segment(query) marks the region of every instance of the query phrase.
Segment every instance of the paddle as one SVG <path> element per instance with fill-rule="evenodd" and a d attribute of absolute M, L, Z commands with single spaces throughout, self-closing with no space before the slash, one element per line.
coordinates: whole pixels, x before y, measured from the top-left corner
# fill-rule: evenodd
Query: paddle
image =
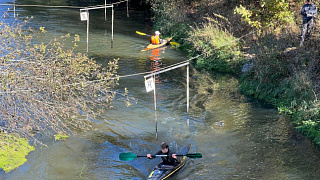
<path fill-rule="evenodd" d="M 179 43 L 175 42 L 170 42 L 171 45 L 181 45 Z"/>
<path fill-rule="evenodd" d="M 137 31 L 136 32 L 137 34 L 142 35 L 150 36 L 152 35 L 148 35 L 148 34 Z"/>
<path fill-rule="evenodd" d="M 129 152 L 127 153 L 122 153 L 119 155 L 119 159 L 123 161 L 129 161 L 133 160 L 138 157 L 147 157 L 146 155 L 140 156 L 137 155 L 133 153 Z M 200 153 L 190 153 L 181 155 L 177 154 L 176 156 L 184 156 L 195 159 L 198 158 L 202 158 L 202 154 Z M 157 157 L 168 156 L 166 155 L 156 155 L 154 156 L 151 157 Z"/>
<path fill-rule="evenodd" d="M 140 35 L 150 36 L 152 36 L 145 33 L 138 31 L 135 32 Z M 170 42 L 171 45 L 181 45 L 179 43 L 175 42 Z"/>

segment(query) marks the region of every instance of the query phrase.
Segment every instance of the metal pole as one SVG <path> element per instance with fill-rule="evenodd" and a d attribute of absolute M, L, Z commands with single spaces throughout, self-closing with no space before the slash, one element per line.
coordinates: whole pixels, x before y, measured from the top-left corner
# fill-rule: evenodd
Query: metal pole
<path fill-rule="evenodd" d="M 107 4 L 106 0 L 105 1 L 105 22 L 106 20 L 107 6 L 106 8 Z"/>
<path fill-rule="evenodd" d="M 156 86 L 155 79 L 155 75 L 153 76 L 154 82 L 154 100 L 155 114 L 155 121 L 156 135 L 156 139 L 158 137 L 157 128 L 157 113 L 156 100 L 157 102 L 156 97 Z"/>
<path fill-rule="evenodd" d="M 187 65 L 187 113 L 189 113 L 189 65 Z"/>
<path fill-rule="evenodd" d="M 15 0 L 14 1 L 14 17 L 16 17 L 15 12 Z"/>
<path fill-rule="evenodd" d="M 187 66 L 187 116 L 189 117 L 189 63 Z M 187 120 L 187 124 L 189 127 L 189 119 L 188 117 Z"/>
<path fill-rule="evenodd" d="M 155 111 L 155 119 L 156 125 L 155 123 L 156 133 L 156 140 L 158 138 L 157 127 L 157 111 Z"/>
<path fill-rule="evenodd" d="M 128 6 L 129 0 L 127 0 L 127 17 L 129 17 L 129 7 Z"/>
<path fill-rule="evenodd" d="M 89 36 L 89 12 L 87 9 L 87 15 L 88 15 L 87 19 L 88 17 L 87 22 L 87 53 L 88 51 Z"/>
<path fill-rule="evenodd" d="M 113 48 L 113 43 L 114 29 L 114 11 L 113 7 L 114 7 L 112 4 L 112 37 L 111 44 L 111 48 Z"/>

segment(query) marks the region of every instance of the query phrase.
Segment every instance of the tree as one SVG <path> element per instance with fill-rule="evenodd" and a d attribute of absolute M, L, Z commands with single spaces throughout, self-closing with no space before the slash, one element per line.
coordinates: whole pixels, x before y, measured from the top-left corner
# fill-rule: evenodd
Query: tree
<path fill-rule="evenodd" d="M 235 14 L 240 14 L 242 19 L 246 22 L 251 26 L 257 28 L 260 32 L 265 31 L 271 29 L 280 30 L 283 26 L 284 25 L 295 22 L 294 21 L 294 14 L 290 11 L 289 6 L 289 2 L 285 0 L 268 0 L 254 1 L 249 0 L 245 1 L 248 5 L 245 6 L 239 5 L 239 7 L 236 7 L 234 11 Z"/>
<path fill-rule="evenodd" d="M 90 128 L 90 120 L 100 113 L 104 112 L 114 97 L 116 93 L 112 88 L 117 84 L 117 60 L 110 61 L 107 67 L 103 67 L 90 58 L 86 54 L 76 53 L 75 49 L 79 40 L 79 36 L 75 35 L 72 40 L 72 44 L 69 48 L 65 45 L 71 38 L 70 34 L 65 35 L 55 39 L 37 43 L 40 37 L 44 38 L 46 31 L 43 26 L 36 30 L 28 26 L 29 17 L 25 20 L 16 19 L 12 24 L 2 21 L 0 23 L 0 66 L 0 130 L 7 133 L 17 133 L 24 137 L 32 138 L 40 142 L 35 133 L 39 132 L 43 134 L 51 136 L 55 134 L 70 134 L 80 129 L 84 130 Z"/>

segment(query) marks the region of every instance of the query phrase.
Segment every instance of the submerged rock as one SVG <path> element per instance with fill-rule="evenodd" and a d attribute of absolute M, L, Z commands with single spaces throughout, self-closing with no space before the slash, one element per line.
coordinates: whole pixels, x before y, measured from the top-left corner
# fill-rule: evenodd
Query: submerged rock
<path fill-rule="evenodd" d="M 225 126 L 225 125 L 224 121 L 218 121 L 220 122 L 215 122 L 215 125 L 220 127 Z"/>

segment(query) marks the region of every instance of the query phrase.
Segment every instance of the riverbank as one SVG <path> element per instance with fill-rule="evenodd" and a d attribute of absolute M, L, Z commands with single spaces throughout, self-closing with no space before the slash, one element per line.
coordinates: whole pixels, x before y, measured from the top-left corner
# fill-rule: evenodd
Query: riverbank
<path fill-rule="evenodd" d="M 174 36 L 173 40 L 183 44 L 180 48 L 185 51 L 192 57 L 201 55 L 195 62 L 197 68 L 208 71 L 228 72 L 238 76 L 241 82 L 239 89 L 245 94 L 272 103 L 281 112 L 290 117 L 295 128 L 311 139 L 315 144 L 320 145 L 320 124 L 318 120 L 320 116 L 319 89 L 320 66 L 319 61 L 319 25 L 315 24 L 310 40 L 305 42 L 304 46 L 299 47 L 300 27 L 302 23 L 300 12 L 303 2 L 293 0 L 289 3 L 274 1 L 261 1 L 259 5 L 248 2 L 243 3 L 225 0 L 217 2 L 212 0 L 186 1 L 180 1 L 172 0 L 163 2 L 155 0 L 152 5 L 155 16 L 154 28 L 169 36 Z M 253 7 L 249 10 L 245 8 Z"/>

